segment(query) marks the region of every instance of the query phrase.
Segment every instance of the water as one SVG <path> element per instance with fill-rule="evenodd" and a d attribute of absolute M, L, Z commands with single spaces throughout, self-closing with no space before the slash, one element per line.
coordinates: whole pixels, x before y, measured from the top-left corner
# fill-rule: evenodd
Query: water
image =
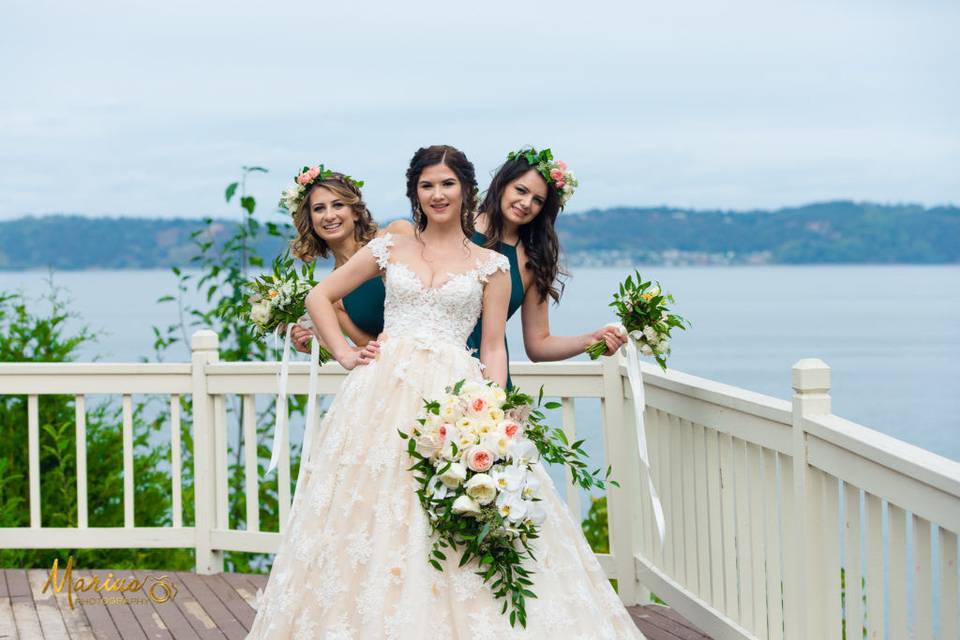
<path fill-rule="evenodd" d="M 646 267 L 643 275 L 659 280 L 677 299 L 675 310 L 693 322 L 693 328 L 676 336 L 670 366 L 675 369 L 785 399 L 790 398 L 790 368 L 798 359 L 817 356 L 833 368 L 833 409 L 836 414 L 950 458 L 960 460 L 960 296 L 960 266 L 895 266 Z M 176 305 L 154 303 L 159 296 L 175 292 L 175 278 L 168 270 L 66 272 L 56 274 L 55 282 L 69 291 L 73 308 L 91 328 L 105 332 L 100 341 L 80 353 L 83 360 L 136 361 L 152 354 L 152 326 L 177 322 Z M 590 332 L 613 320 L 608 305 L 611 293 L 629 269 L 576 269 L 559 307 L 551 307 L 551 329 L 556 335 Z M 0 273 L 0 290 L 20 288 L 32 296 L 45 292 L 46 272 Z M 519 312 L 507 329 L 512 359 L 525 359 Z M 169 353 L 165 360 L 187 360 L 187 352 L 181 345 Z M 580 411 L 597 411 L 587 404 Z"/>

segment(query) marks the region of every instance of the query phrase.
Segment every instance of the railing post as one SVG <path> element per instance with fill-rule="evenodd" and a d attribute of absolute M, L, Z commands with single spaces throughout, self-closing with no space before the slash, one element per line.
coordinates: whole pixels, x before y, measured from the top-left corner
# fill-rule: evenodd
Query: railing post
<path fill-rule="evenodd" d="M 785 544 L 790 572 L 784 585 L 786 610 L 785 621 L 786 637 L 792 640 L 827 637 L 823 607 L 821 601 L 826 579 L 832 578 L 823 574 L 821 552 L 824 535 L 837 535 L 836 531 L 824 531 L 822 526 L 821 495 L 815 472 L 808 466 L 804 420 L 807 416 L 831 414 L 831 400 L 829 394 L 831 375 L 830 368 L 820 359 L 802 359 L 792 367 L 792 385 L 794 392 L 792 403 L 792 462 L 793 514 L 786 514 L 793 520 L 792 525 L 785 519 L 784 526 L 787 537 Z"/>
<path fill-rule="evenodd" d="M 621 486 L 607 486 L 609 527 L 609 546 L 614 560 L 619 596 L 626 605 L 630 606 L 638 603 L 644 590 L 639 587 L 634 556 L 639 549 L 638 532 L 634 527 L 634 514 L 640 507 L 639 463 L 635 438 L 635 429 L 631 428 L 633 420 L 625 417 L 625 398 L 623 382 L 620 372 L 620 358 L 606 356 L 603 360 L 603 391 L 602 404 L 605 429 L 605 459 L 613 468 L 613 477 Z"/>
<path fill-rule="evenodd" d="M 207 575 L 223 572 L 223 552 L 212 548 L 210 537 L 216 511 L 216 479 L 214 424 L 214 399 L 207 391 L 206 366 L 219 360 L 217 333 L 209 330 L 199 330 L 193 334 L 191 342 L 192 360 L 193 443 L 195 512 L 195 543 L 196 573 Z"/>

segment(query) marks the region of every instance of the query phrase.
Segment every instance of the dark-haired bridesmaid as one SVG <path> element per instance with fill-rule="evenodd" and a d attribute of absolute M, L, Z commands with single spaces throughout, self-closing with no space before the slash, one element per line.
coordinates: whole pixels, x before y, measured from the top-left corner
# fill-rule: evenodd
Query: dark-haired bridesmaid
<path fill-rule="evenodd" d="M 507 318 L 521 308 L 524 347 L 530 360 L 534 362 L 564 360 L 583 353 L 588 346 L 602 339 L 607 345 L 606 355 L 613 355 L 626 341 L 626 336 L 613 327 L 604 327 L 590 333 L 572 336 L 554 336 L 550 330 L 548 302 L 559 303 L 563 288 L 560 278 L 566 274 L 560 266 L 560 246 L 555 226 L 557 217 L 578 185 L 576 178 L 564 162 L 554 160 L 549 148 L 539 152 L 531 147 L 510 153 L 494 176 L 476 215 L 473 240 L 476 244 L 497 250 L 509 259 L 512 286 Z M 482 333 L 479 321 L 468 341 L 469 348 L 479 348 Z"/>
<path fill-rule="evenodd" d="M 363 183 L 344 174 L 327 170 L 321 165 L 307 168 L 295 178 L 296 185 L 284 192 L 280 204 L 291 211 L 297 235 L 291 243 L 291 254 L 305 262 L 334 255 L 334 270 L 346 263 L 355 253 L 372 239 L 387 232 L 399 235 L 411 235 L 414 227 L 406 220 L 396 220 L 380 231 L 364 201 L 361 189 Z M 377 277 L 369 280 L 335 304 L 338 321 L 345 335 L 358 347 L 370 346 L 372 357 L 377 349 L 376 337 L 383 329 L 385 289 L 381 278 Z M 296 325 L 291 331 L 292 345 L 299 351 L 309 353 L 309 342 L 314 332 Z"/>

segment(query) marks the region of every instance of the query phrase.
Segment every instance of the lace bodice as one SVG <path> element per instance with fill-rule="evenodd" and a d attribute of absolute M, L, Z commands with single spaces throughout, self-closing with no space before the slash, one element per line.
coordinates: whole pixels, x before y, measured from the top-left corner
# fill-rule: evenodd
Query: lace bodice
<path fill-rule="evenodd" d="M 440 286 L 427 288 L 413 270 L 403 263 L 390 260 L 389 249 L 394 243 L 390 233 L 370 241 L 368 245 L 384 274 L 386 294 L 384 306 L 384 332 L 391 337 L 401 336 L 427 340 L 431 342 L 441 341 L 464 347 L 468 337 L 481 313 L 483 286 L 489 276 L 498 271 L 509 271 L 509 261 L 500 253 L 492 253 L 485 259 L 478 259 L 475 268 L 469 271 L 453 274 Z"/>

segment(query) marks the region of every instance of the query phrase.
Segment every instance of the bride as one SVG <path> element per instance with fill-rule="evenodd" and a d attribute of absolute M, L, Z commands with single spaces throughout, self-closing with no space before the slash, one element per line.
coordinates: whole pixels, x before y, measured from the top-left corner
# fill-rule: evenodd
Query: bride
<path fill-rule="evenodd" d="M 396 432 L 413 421 L 425 397 L 436 396 L 456 380 L 487 377 L 504 386 L 508 366 L 503 337 L 510 291 L 509 264 L 503 255 L 471 243 L 471 217 L 476 209 L 477 187 L 473 166 L 459 150 L 445 145 L 417 150 L 407 172 L 407 193 L 413 208 L 416 236 L 384 236 L 371 241 L 309 293 L 306 306 L 320 334 L 338 361 L 350 371 L 323 421 L 295 496 L 286 530 L 248 638 L 360 639 L 642 638 L 544 470 L 537 464 L 535 472 L 545 489 L 543 503 L 547 516 L 535 546 L 537 561 L 530 566 L 538 598 L 527 601 L 527 629 L 513 628 L 472 562 L 459 569 L 454 555 L 440 573 L 429 564 L 430 528 L 416 494 L 405 443 Z M 332 303 L 377 274 L 386 280 L 385 323 L 379 350 L 350 347 L 341 335 Z M 483 311 L 479 362 L 466 348 L 466 339 Z"/>

